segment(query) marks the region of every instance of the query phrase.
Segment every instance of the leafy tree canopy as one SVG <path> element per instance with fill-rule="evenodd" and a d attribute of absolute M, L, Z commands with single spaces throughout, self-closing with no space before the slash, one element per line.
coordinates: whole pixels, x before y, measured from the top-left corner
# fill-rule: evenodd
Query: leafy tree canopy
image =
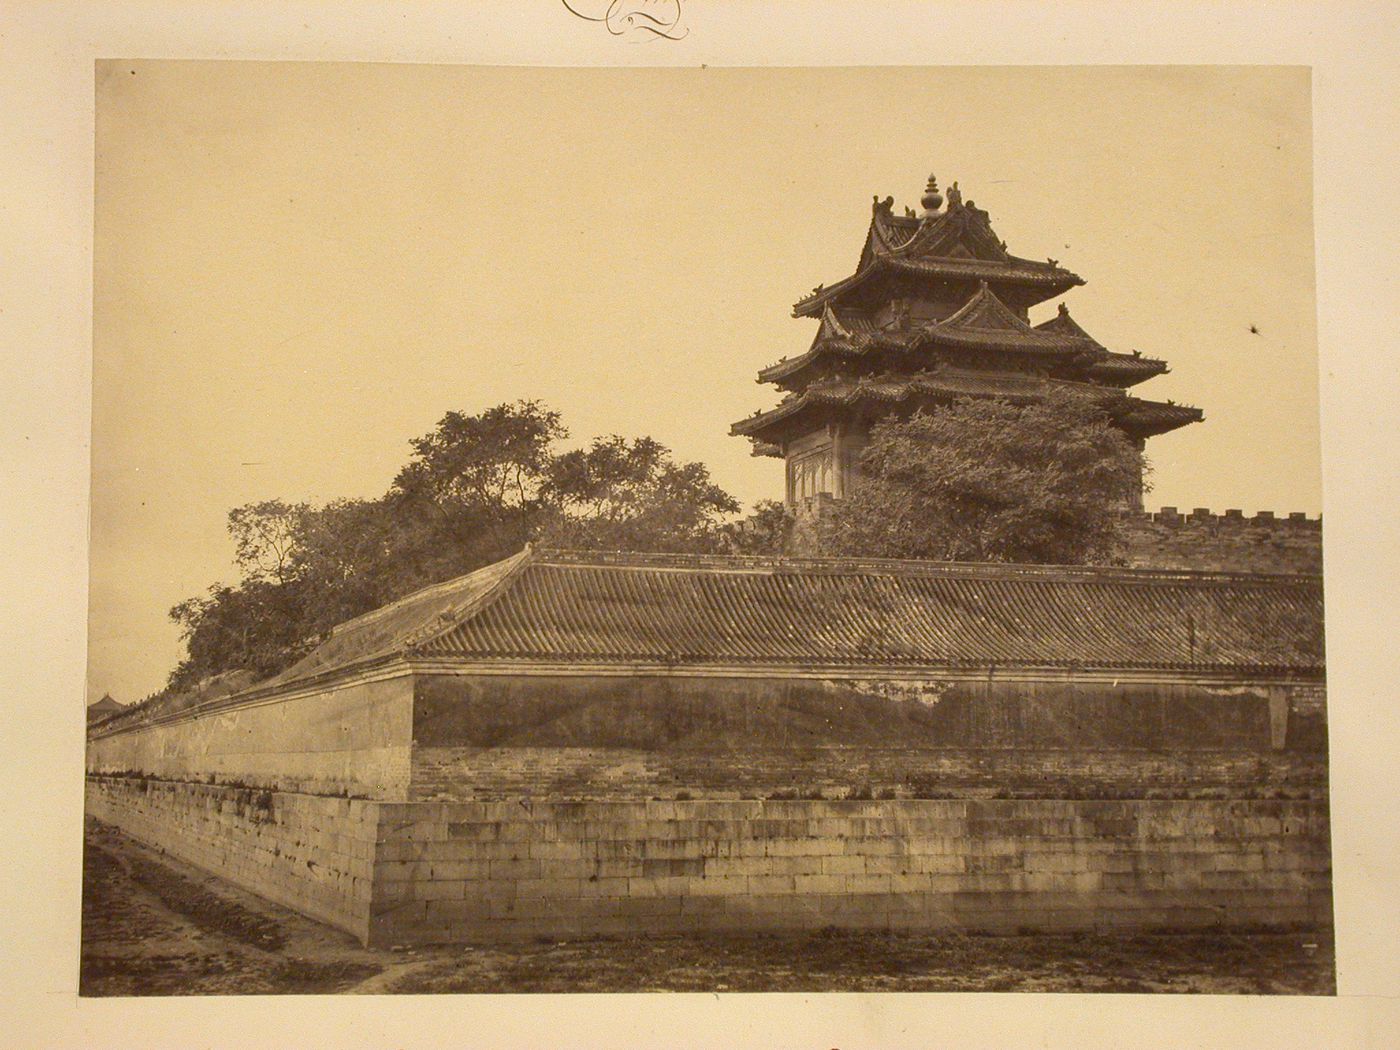
<path fill-rule="evenodd" d="M 862 456 L 862 480 L 817 529 L 822 553 L 947 560 L 1075 564 L 1107 561 L 1112 555 L 1119 510 L 1131 496 L 1145 467 L 1142 454 L 1122 432 L 1111 425 L 1094 402 L 1077 395 L 1058 392 L 1042 401 L 1022 407 L 998 401 L 966 399 L 938 410 L 876 424 Z"/>
<path fill-rule="evenodd" d="M 184 689 L 212 676 L 236 668 L 270 675 L 294 662 L 334 625 L 422 588 L 507 557 L 531 541 L 560 546 L 653 551 L 712 551 L 726 548 L 723 519 L 740 509 L 734 499 L 713 483 L 703 464 L 675 462 L 667 448 L 650 438 L 601 437 L 584 449 L 561 451 L 558 446 L 568 436 L 559 414 L 532 400 L 493 407 L 475 416 L 449 411 L 431 432 L 411 441 L 413 453 L 384 495 L 376 499 L 343 499 L 321 506 L 268 499 L 231 510 L 228 525 L 242 579 L 237 586 L 216 585 L 172 608 L 170 615 L 181 627 L 189 655 L 172 674 L 167 689 Z"/>
<path fill-rule="evenodd" d="M 574 450 L 555 458 L 544 490 L 552 512 L 541 537 L 547 545 L 585 549 L 637 550 L 672 552 L 708 552 L 720 549 L 723 541 L 718 519 L 739 511 L 739 503 L 711 481 L 706 467 L 699 463 L 675 464 L 666 448 L 648 437 L 630 441 L 616 435 L 597 439 L 585 450 Z"/>

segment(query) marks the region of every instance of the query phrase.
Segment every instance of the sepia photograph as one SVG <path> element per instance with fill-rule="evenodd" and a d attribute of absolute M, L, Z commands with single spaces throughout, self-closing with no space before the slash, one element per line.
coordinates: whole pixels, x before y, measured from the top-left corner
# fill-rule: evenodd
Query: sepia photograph
<path fill-rule="evenodd" d="M 80 996 L 84 998 L 323 994 L 722 992 L 1011 992 L 1335 996 L 1311 79 L 1306 66 L 1034 66 L 581 68 L 103 58 L 95 63 L 91 501 Z M 574 6 L 584 29 L 672 38 L 690 29 L 676 19 L 638 28 Z"/>

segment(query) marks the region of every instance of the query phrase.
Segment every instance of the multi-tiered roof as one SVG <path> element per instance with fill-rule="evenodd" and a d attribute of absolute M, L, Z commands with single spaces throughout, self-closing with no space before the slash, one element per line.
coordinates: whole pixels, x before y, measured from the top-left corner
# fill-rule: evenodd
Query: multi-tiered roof
<path fill-rule="evenodd" d="M 967 396 L 996 398 L 1022 404 L 1041 398 L 1054 386 L 1079 390 L 1097 399 L 1113 421 L 1135 440 L 1162 434 L 1203 418 L 1199 409 L 1129 397 L 1126 389 L 1168 370 L 1164 361 L 1107 350 L 1074 321 L 1062 303 L 1058 315 L 1038 325 L 1029 324 L 1028 309 L 1085 282 L 1052 259 L 1042 262 L 1011 256 L 991 227 L 988 214 L 962 199 L 956 183 L 949 189 L 947 209 L 932 177 L 923 199 L 924 214 L 894 215 L 892 198 L 875 201 L 870 227 L 855 273 L 828 287 L 820 286 L 794 306 L 794 316 L 818 318 L 821 324 L 809 351 L 797 358 L 783 360 L 760 371 L 759 382 L 772 383 L 788 394 L 778 407 L 734 424 L 731 432 L 753 439 L 757 454 L 781 455 L 787 442 L 837 419 L 870 419 L 903 408 L 923 407 Z"/>

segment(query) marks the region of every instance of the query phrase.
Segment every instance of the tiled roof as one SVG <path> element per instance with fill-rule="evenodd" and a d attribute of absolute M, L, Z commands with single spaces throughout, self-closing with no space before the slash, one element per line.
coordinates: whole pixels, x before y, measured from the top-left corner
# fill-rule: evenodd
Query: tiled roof
<path fill-rule="evenodd" d="M 987 262 L 982 260 L 958 258 L 917 258 L 888 257 L 884 260 L 891 269 L 920 274 L 997 282 L 1036 284 L 1067 288 L 1083 283 L 1081 278 L 1062 268 L 1011 256 L 1003 263 Z"/>
<path fill-rule="evenodd" d="M 1081 278 L 1051 261 L 1039 262 L 1010 255 L 991 228 L 985 212 L 970 205 L 950 203 L 947 210 L 927 221 L 892 215 L 892 199 L 875 200 L 871 224 L 855 273 L 829 287 L 820 287 L 794 305 L 794 316 L 818 316 L 823 307 L 877 272 L 886 271 L 944 280 L 984 280 L 992 283 L 1035 287 L 1038 301 L 1085 282 Z"/>
<path fill-rule="evenodd" d="M 1064 303 L 1060 303 L 1055 316 L 1034 326 L 1036 330 L 1044 332 L 1053 332 L 1071 336 L 1087 341 L 1099 349 L 1106 349 L 1072 318 L 1067 307 Z"/>
<path fill-rule="evenodd" d="M 945 403 L 961 397 L 989 397 L 1024 404 L 1043 398 L 1050 388 L 1059 387 L 1077 391 L 1098 399 L 1113 420 L 1141 436 L 1160 434 L 1204 418 L 1199 409 L 1129 397 L 1121 389 L 1006 372 L 988 372 L 948 367 L 911 374 L 892 374 L 854 379 L 830 379 L 810 384 L 799 394 L 792 394 L 775 408 L 732 424 L 731 434 L 777 441 L 773 426 L 817 408 L 893 405 L 904 403 Z"/>
<path fill-rule="evenodd" d="M 1087 368 L 1087 374 L 1092 377 L 1110 383 L 1132 385 L 1169 371 L 1166 363 L 1161 360 L 1105 351 L 1103 355 L 1092 361 Z"/>
<path fill-rule="evenodd" d="M 257 684 L 258 676 L 247 669 L 232 669 L 206 678 L 189 687 L 173 692 L 166 691 L 141 701 L 126 705 L 119 711 L 105 717 L 97 727 L 103 731 L 120 731 L 125 727 L 148 722 L 217 703 L 235 695 L 241 694 Z"/>
<path fill-rule="evenodd" d="M 855 311 L 824 306 L 820 327 L 811 349 L 806 354 L 765 368 L 758 374 L 760 382 L 779 382 L 801 372 L 828 356 L 858 358 L 874 350 L 893 350 L 908 353 L 927 347 L 947 347 L 957 349 L 990 349 L 1041 356 L 1103 355 L 1108 353 L 1085 334 L 1029 325 L 1008 308 L 984 282 L 962 307 L 941 321 L 922 321 L 891 329 L 877 329 L 867 316 Z"/>
<path fill-rule="evenodd" d="M 528 556 L 526 551 L 464 576 L 425 589 L 337 626 L 326 640 L 291 667 L 274 678 L 271 684 L 279 684 L 309 677 L 352 663 L 359 663 L 399 653 L 422 637 L 435 635 L 447 624 L 468 616 Z"/>
<path fill-rule="evenodd" d="M 1267 670 L 1316 674 L 1323 665 L 1321 578 L 847 559 L 779 559 L 526 551 L 511 559 L 431 589 L 341 626 L 326 644 L 276 680 L 283 684 L 397 655 L 429 660 L 543 663 L 551 665 L 742 666 L 800 669 L 900 667 L 955 668 L 1019 667 L 1230 672 Z"/>
<path fill-rule="evenodd" d="M 1129 397 L 1124 399 L 1125 409 L 1120 413 L 1112 413 L 1117 421 L 1143 437 L 1163 434 L 1204 419 L 1204 413 L 1198 408 Z"/>
<path fill-rule="evenodd" d="M 894 216 L 891 210 L 877 201 L 872 214 L 872 220 L 869 235 L 873 250 L 888 253 L 903 250 L 909 245 L 919 231 L 920 221 L 916 216 Z"/>
<path fill-rule="evenodd" d="M 1168 371 L 1166 363 L 1158 359 L 1143 357 L 1137 353 L 1129 354 L 1118 353 L 1107 350 L 1073 319 L 1065 305 L 1061 303 L 1055 316 L 1033 327 L 1039 332 L 1054 333 L 1086 340 L 1097 353 L 1087 367 L 1087 374 L 1107 382 L 1131 385 Z"/>

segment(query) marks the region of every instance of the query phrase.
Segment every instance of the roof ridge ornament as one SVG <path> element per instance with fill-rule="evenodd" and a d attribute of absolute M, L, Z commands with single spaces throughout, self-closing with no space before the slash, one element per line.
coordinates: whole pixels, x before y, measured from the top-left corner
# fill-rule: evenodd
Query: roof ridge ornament
<path fill-rule="evenodd" d="M 944 198 L 938 189 L 936 175 L 930 174 L 926 188 L 920 202 L 925 209 L 922 218 L 926 221 L 936 216 L 943 204 Z"/>
<path fill-rule="evenodd" d="M 948 189 L 947 196 L 948 210 L 951 211 L 963 207 L 962 195 L 957 181 L 955 180 Z"/>

